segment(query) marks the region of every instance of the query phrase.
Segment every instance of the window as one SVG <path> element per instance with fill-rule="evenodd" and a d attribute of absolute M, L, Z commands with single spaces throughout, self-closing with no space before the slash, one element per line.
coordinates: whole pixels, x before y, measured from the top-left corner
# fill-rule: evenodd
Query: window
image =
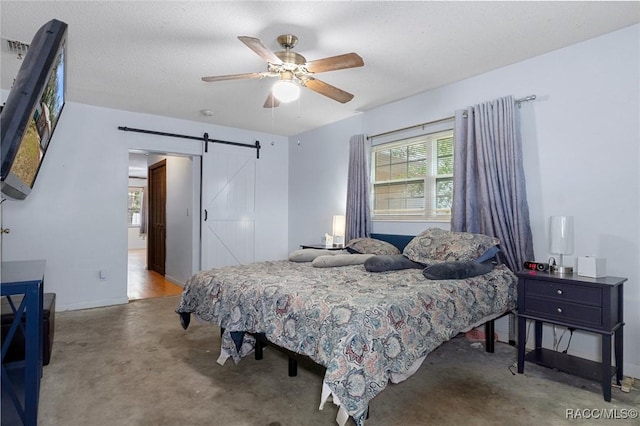
<path fill-rule="evenodd" d="M 141 217 L 143 197 L 143 187 L 129 187 L 128 194 L 128 225 L 131 227 L 137 227 L 141 226 Z"/>
<path fill-rule="evenodd" d="M 453 189 L 453 129 L 374 146 L 372 150 L 372 189 L 373 207 L 372 216 L 374 220 L 388 219 L 399 220 L 429 220 L 446 221 L 450 220 Z"/>

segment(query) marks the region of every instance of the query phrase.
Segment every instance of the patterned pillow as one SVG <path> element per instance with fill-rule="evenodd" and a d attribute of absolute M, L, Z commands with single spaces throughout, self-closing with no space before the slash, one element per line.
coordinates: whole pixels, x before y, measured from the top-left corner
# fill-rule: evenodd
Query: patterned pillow
<path fill-rule="evenodd" d="M 357 238 L 349 241 L 345 248 L 352 253 L 386 255 L 400 254 L 400 250 L 392 244 L 381 240 L 370 238 Z"/>
<path fill-rule="evenodd" d="M 428 264 L 450 261 L 470 261 L 475 260 L 490 248 L 499 244 L 499 239 L 481 234 L 476 234 L 464 232 L 456 232 L 445 230 L 438 228 L 430 228 L 414 238 L 405 248 L 403 254 L 413 261 L 421 263 Z"/>

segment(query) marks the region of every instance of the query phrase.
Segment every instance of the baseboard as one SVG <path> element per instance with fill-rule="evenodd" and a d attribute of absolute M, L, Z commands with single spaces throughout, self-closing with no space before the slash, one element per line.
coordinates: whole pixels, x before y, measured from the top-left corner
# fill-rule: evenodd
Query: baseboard
<path fill-rule="evenodd" d="M 174 277 L 167 275 L 165 275 L 164 278 L 169 281 L 179 286 L 184 288 L 185 284 L 185 282 L 178 279 Z"/>
<path fill-rule="evenodd" d="M 626 376 L 633 377 L 636 381 L 636 382 L 640 381 L 640 365 L 636 365 L 628 363 L 623 363 L 623 372 L 624 376 Z M 636 388 L 635 384 L 633 388 Z"/>
<path fill-rule="evenodd" d="M 58 299 L 56 303 L 56 312 L 61 311 L 69 311 L 102 307 L 124 304 L 127 304 L 129 301 L 128 297 L 120 297 L 118 298 L 106 299 L 102 300 L 87 302 L 76 303 L 68 304 L 61 304 Z"/>

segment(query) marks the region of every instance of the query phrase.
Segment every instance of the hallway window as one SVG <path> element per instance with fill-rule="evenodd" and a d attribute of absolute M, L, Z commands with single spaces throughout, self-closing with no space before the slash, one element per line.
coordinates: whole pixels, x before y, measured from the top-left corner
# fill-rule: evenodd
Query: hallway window
<path fill-rule="evenodd" d="M 129 187 L 128 194 L 128 223 L 129 227 L 141 227 L 141 217 L 143 197 L 143 187 Z"/>

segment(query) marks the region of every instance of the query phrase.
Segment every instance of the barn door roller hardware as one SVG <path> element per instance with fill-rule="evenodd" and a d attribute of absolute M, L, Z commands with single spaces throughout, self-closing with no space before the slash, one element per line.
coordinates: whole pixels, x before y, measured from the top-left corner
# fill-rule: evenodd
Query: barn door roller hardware
<path fill-rule="evenodd" d="M 261 146 L 259 141 L 255 141 L 255 144 L 249 144 L 219 140 L 215 139 L 209 139 L 208 133 L 206 133 L 201 137 L 162 132 L 119 126 L 118 129 L 124 131 L 128 131 L 149 134 L 181 138 L 195 140 L 200 140 L 205 142 L 205 152 L 208 152 L 208 143 L 218 143 L 240 147 L 256 149 L 256 158 L 259 159 L 260 150 Z"/>

